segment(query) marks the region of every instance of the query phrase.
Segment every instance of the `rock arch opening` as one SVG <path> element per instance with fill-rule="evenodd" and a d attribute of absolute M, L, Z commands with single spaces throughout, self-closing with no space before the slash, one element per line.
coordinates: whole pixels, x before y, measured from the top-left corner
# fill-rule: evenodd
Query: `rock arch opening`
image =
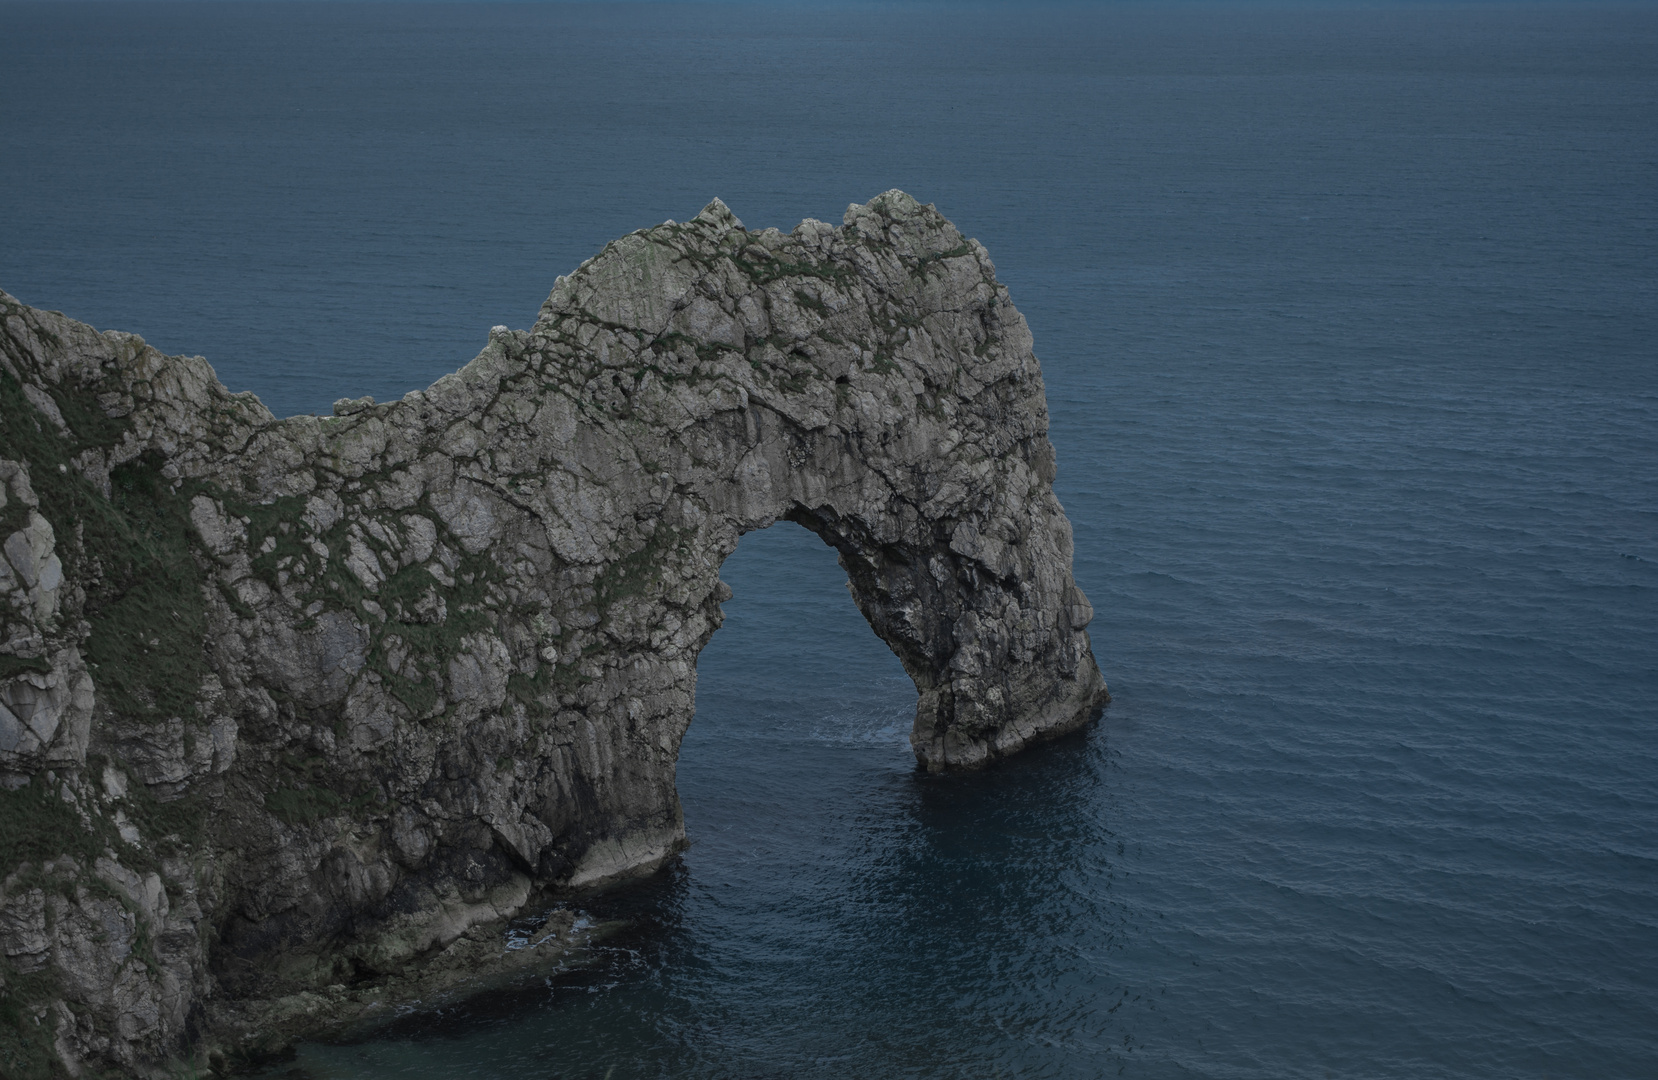
<path fill-rule="evenodd" d="M 764 742 L 767 754 L 809 756 L 811 745 L 864 748 L 887 765 L 901 768 L 915 764 L 907 742 L 917 694 L 901 663 L 876 635 L 850 598 L 847 577 L 834 551 L 807 530 L 782 520 L 769 528 L 745 535 L 720 572 L 735 595 L 722 605 L 724 619 L 698 657 L 695 715 L 682 745 L 677 780 L 684 791 L 687 760 L 711 754 L 734 765 L 748 743 Z M 705 756 L 697 766 L 710 777 L 722 766 Z"/>

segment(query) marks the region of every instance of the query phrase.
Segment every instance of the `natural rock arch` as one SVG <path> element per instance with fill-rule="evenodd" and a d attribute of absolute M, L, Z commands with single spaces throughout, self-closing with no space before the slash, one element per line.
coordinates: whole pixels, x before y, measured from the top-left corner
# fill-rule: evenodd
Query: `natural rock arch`
<path fill-rule="evenodd" d="M 96 831 L 159 828 L 127 807 L 127 787 L 201 811 L 175 835 L 177 886 L 217 944 L 211 957 L 187 934 L 156 961 L 177 990 L 153 1035 L 120 1039 L 106 1056 L 131 1064 L 174 1040 L 210 964 L 224 995 L 265 995 L 334 978 L 342 957 L 361 970 L 382 971 L 524 903 L 533 885 L 586 886 L 655 867 L 684 843 L 673 765 L 694 708 L 697 655 L 721 621 L 719 568 L 743 533 L 789 518 L 836 548 L 858 607 L 900 659 L 920 693 L 911 743 L 926 770 L 972 768 L 1086 721 L 1107 697 L 1085 630 L 1093 611 L 1071 577 L 1071 530 L 1056 497 L 1043 384 L 1029 333 L 984 251 L 931 208 L 896 190 L 847 211 L 843 228 L 808 220 L 789 234 L 747 231 L 718 200 L 693 219 L 624 236 L 558 283 L 529 332 L 496 327 L 485 350 L 462 370 L 396 402 L 340 401 L 333 417 L 275 419 L 250 395 L 228 395 L 201 358 L 165 358 L 129 335 L 98 332 L 4 298 L 8 414 L 0 465 L 30 564 L 9 577 L 8 649 L 31 665 L 0 679 L 0 701 L 29 713 L 0 712 L 0 768 L 14 788 L 53 767 Z M 190 868 L 212 864 L 212 889 Z"/>

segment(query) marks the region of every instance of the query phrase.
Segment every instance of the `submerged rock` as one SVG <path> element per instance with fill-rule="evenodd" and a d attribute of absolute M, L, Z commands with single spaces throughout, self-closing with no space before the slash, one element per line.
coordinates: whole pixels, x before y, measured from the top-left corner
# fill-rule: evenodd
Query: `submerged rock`
<path fill-rule="evenodd" d="M 1070 527 L 1056 498 L 1043 385 L 1028 330 L 983 250 L 932 209 L 895 190 L 847 211 L 844 225 L 750 232 L 717 200 L 695 218 L 624 236 L 557 283 L 530 331 L 496 328 L 471 364 L 398 402 L 342 399 L 331 417 L 274 418 L 253 395 L 227 393 L 203 358 L 164 357 L 132 335 L 97 330 L 0 295 L 0 823 L 0 995 L 0 1066 L 7 1077 L 114 1068 L 140 1073 L 260 1034 L 260 1001 L 290 1019 L 296 1002 L 398 978 L 551 891 L 595 886 L 655 869 L 685 843 L 674 762 L 693 711 L 697 655 L 721 622 L 719 569 L 743 533 L 789 518 L 836 547 L 856 603 L 917 684 L 913 752 L 928 771 L 972 768 L 1085 722 L 1107 698 L 1085 629 L 1094 612 L 1072 579 Z"/>

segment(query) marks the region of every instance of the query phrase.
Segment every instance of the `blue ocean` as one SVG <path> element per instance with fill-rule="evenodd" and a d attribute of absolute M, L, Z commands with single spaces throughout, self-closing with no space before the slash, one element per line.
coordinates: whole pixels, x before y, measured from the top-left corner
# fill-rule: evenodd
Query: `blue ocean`
<path fill-rule="evenodd" d="M 692 847 L 656 879 L 579 902 L 593 920 L 626 920 L 586 968 L 404 1021 L 348 1045 L 308 1045 L 265 1075 L 299 1080 L 732 1078 L 1638 1078 L 1658 1076 L 1658 6 L 1551 3 L 642 4 L 164 3 L 0 3 L 0 286 L 27 302 L 209 359 L 232 390 L 254 390 L 279 414 L 326 411 L 341 396 L 395 397 L 467 362 L 495 323 L 527 328 L 554 281 L 615 237 L 724 199 L 751 229 L 825 219 L 894 186 L 933 204 L 988 248 L 1036 338 L 1093 641 L 1115 699 L 1095 726 L 976 775 L 920 776 L 905 742 L 916 692 L 851 604 L 832 550 L 788 522 L 748 536 L 726 566 L 728 620 L 701 657 L 698 707 L 678 768 Z"/>

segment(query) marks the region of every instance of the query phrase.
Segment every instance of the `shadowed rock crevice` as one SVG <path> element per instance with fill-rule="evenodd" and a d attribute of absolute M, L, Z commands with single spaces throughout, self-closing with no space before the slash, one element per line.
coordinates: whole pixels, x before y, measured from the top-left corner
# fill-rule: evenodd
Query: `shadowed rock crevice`
<path fill-rule="evenodd" d="M 4 648 L 0 652 L 0 809 L 22 824 L 0 864 L 6 993 L 27 998 L 0 1047 L 30 1070 L 57 1061 L 144 1071 L 183 1051 L 189 1015 L 209 1047 L 267 1043 L 303 1002 L 438 963 L 468 934 L 521 911 L 538 890 L 592 886 L 657 867 L 685 842 L 674 764 L 694 707 L 697 656 L 721 621 L 719 568 L 745 532 L 792 519 L 837 549 L 857 605 L 919 690 L 912 748 L 926 770 L 972 768 L 1085 722 L 1106 699 L 1085 629 L 1093 611 L 1072 579 L 1070 527 L 1055 497 L 1044 388 L 1028 331 L 982 247 L 900 191 L 848 209 L 844 225 L 750 232 L 717 200 L 694 219 L 624 236 L 556 285 L 530 331 L 499 328 L 466 368 L 396 402 L 339 401 L 334 416 L 274 419 L 253 396 L 228 394 L 202 358 L 164 357 L 133 336 L 96 330 L 3 296 L 0 455 Z M 112 927 L 95 946 L 81 924 Z"/>

